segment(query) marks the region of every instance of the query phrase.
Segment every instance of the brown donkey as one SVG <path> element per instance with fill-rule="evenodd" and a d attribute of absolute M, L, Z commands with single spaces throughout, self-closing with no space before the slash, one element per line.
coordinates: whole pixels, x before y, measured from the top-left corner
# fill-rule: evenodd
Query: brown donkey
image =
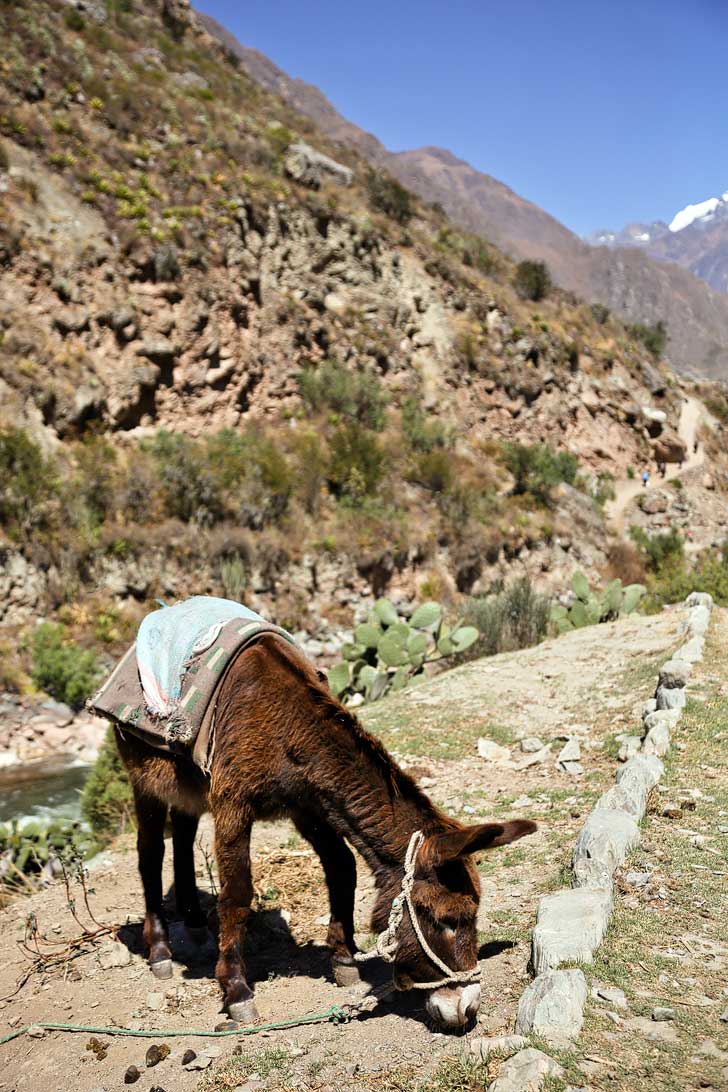
<path fill-rule="evenodd" d="M 146 906 L 144 933 L 152 968 L 161 978 L 171 975 L 171 953 L 162 903 L 162 869 L 166 812 L 171 811 L 177 905 L 187 928 L 198 941 L 206 936 L 206 921 L 201 911 L 195 881 L 193 846 L 200 814 L 210 809 L 215 823 L 215 850 L 220 877 L 218 978 L 230 1018 L 248 1024 L 258 1018 L 241 953 L 252 900 L 250 836 L 254 819 L 288 815 L 321 859 L 329 891 L 330 915 L 327 943 L 332 950 L 335 980 L 342 985 L 356 979 L 354 928 L 355 860 L 345 838 L 360 852 L 374 873 L 378 893 L 372 920 L 373 930 L 385 930 L 394 900 L 408 880 L 410 897 L 391 947 L 395 985 L 401 989 L 436 980 L 427 997 L 427 1011 L 441 1026 L 458 1027 L 468 1022 L 480 1006 L 480 988 L 466 972 L 477 967 L 476 916 L 481 888 L 470 853 L 509 843 L 536 830 L 529 820 L 465 827 L 441 813 L 373 736 L 336 700 L 307 659 L 283 639 L 267 633 L 236 659 L 220 686 L 216 710 L 215 744 L 209 779 L 183 757 L 158 752 L 130 734 L 117 732 L 118 744 L 133 787 L 138 818 L 138 854 Z M 410 874 L 405 880 L 405 856 L 416 830 L 425 835 Z"/>

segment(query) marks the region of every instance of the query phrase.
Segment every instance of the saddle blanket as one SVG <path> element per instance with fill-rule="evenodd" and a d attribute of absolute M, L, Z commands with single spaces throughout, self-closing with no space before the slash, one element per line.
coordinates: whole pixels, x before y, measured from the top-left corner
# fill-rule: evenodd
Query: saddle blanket
<path fill-rule="evenodd" d="M 152 745 L 166 751 L 191 754 L 197 765 L 207 771 L 212 752 L 215 694 L 228 669 L 240 653 L 264 633 L 274 632 L 294 644 L 291 635 L 241 604 L 217 597 L 197 596 L 170 607 L 164 607 L 147 615 L 140 624 L 136 641 L 87 705 L 91 711 L 136 734 Z"/>

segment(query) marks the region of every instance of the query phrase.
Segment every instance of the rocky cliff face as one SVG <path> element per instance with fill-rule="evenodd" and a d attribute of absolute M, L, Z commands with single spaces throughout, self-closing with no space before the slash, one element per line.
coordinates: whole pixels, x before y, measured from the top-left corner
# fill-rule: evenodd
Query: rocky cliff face
<path fill-rule="evenodd" d="M 183 2 L 58 3 L 0 8 L 0 33 L 8 44 L 0 96 L 0 433 L 3 459 L 0 622 L 10 633 L 55 608 L 73 621 L 89 616 L 71 604 L 112 602 L 130 618 L 152 596 L 211 592 L 243 596 L 285 625 L 332 641 L 371 594 L 451 596 L 486 589 L 494 578 L 522 571 L 557 590 L 577 565 L 597 575 L 607 561 L 608 539 L 595 500 L 601 474 L 619 477 L 653 456 L 654 440 L 675 433 L 682 396 L 679 381 L 621 326 L 558 290 L 535 305 L 513 292 L 511 260 L 409 195 L 355 152 L 333 144 L 285 102 L 254 83 Z M 580 475 L 543 505 L 517 490 L 506 464 L 509 442 L 573 454 Z M 663 413 L 658 428 L 644 409 Z"/>
<path fill-rule="evenodd" d="M 722 236 L 719 248 L 704 234 L 699 247 L 685 235 L 684 245 L 640 244 L 638 254 L 624 249 L 635 244 L 634 234 L 612 238 L 609 247 L 588 245 L 542 209 L 519 196 L 495 178 L 478 171 L 444 149 L 431 146 L 392 154 L 373 136 L 342 117 L 318 89 L 287 75 L 259 52 L 242 45 L 215 20 L 201 14 L 202 23 L 234 52 L 255 81 L 283 98 L 317 125 L 329 138 L 355 149 L 373 164 L 383 166 L 427 202 L 438 202 L 457 225 L 487 238 L 516 259 L 534 258 L 546 261 L 558 283 L 584 299 L 604 303 L 630 323 L 666 322 L 670 336 L 667 354 L 673 366 L 685 372 L 724 379 L 728 372 L 728 300 L 710 288 L 725 292 Z"/>

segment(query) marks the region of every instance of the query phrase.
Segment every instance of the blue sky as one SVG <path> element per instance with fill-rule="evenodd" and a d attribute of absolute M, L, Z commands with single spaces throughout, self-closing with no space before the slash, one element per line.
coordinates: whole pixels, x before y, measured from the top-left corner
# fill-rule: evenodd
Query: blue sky
<path fill-rule="evenodd" d="M 728 84 L 725 73 L 728 38 L 728 0 L 448 0 L 367 0 L 366 4 L 339 0 L 262 0 L 241 4 L 232 0 L 196 0 L 196 6 L 217 18 L 245 44 L 258 48 L 289 74 L 317 85 L 344 116 L 377 135 L 389 149 L 400 150 L 430 144 L 443 146 L 541 206 L 578 233 L 654 218 L 670 219 L 682 206 L 728 191 Z"/>

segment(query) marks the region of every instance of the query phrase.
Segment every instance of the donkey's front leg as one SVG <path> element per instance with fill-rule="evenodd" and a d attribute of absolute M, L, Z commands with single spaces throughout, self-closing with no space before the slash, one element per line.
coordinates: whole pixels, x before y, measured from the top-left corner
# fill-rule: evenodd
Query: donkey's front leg
<path fill-rule="evenodd" d="M 137 843 L 139 869 L 143 885 L 146 911 L 143 931 L 144 939 L 148 948 L 150 966 L 156 977 L 164 979 L 172 976 L 173 968 L 166 920 L 163 907 L 162 867 L 164 856 L 164 830 L 168 806 L 157 799 L 145 796 L 135 790 L 135 804 L 138 827 Z"/>
<path fill-rule="evenodd" d="M 218 900 L 219 932 L 219 956 L 216 968 L 216 976 L 224 993 L 224 1004 L 232 1020 L 250 1025 L 259 1019 L 252 992 L 246 980 L 243 950 L 247 922 L 251 912 L 250 906 L 253 895 L 250 855 L 250 836 L 252 821 L 248 813 L 235 811 L 231 815 L 229 802 L 224 809 L 213 809 L 215 821 L 215 848 L 220 880 L 220 894 Z"/>

